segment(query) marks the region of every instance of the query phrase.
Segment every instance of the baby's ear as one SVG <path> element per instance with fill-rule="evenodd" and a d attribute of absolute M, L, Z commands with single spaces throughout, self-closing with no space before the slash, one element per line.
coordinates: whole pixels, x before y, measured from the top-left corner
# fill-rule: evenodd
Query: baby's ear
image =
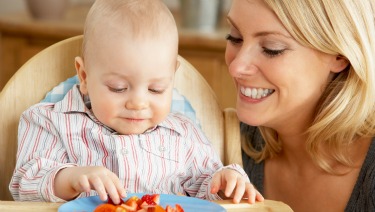
<path fill-rule="evenodd" d="M 79 88 L 80 88 L 81 93 L 86 95 L 88 94 L 87 87 L 87 74 L 85 69 L 84 62 L 82 57 L 75 57 L 75 66 L 78 77 L 80 84 Z"/>
<path fill-rule="evenodd" d="M 339 55 L 337 55 L 335 59 L 335 62 L 334 60 L 331 68 L 331 72 L 338 73 L 342 71 L 346 69 L 345 68 L 349 65 L 349 63 L 348 59 L 343 56 Z"/>

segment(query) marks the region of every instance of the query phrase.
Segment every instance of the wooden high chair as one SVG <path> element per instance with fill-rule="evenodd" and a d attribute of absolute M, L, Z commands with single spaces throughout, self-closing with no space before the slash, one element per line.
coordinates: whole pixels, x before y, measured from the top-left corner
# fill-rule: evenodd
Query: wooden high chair
<path fill-rule="evenodd" d="M 46 93 L 63 81 L 76 74 L 74 66 L 74 57 L 79 56 L 81 52 L 82 36 L 76 36 L 57 43 L 40 52 L 23 65 L 7 83 L 0 94 L 0 168 L 1 172 L 0 177 L 0 200 L 12 200 L 8 187 L 16 163 L 17 143 L 17 134 L 18 124 L 21 113 L 31 106 L 39 102 L 45 97 Z M 209 139 L 214 145 L 218 152 L 224 164 L 237 163 L 242 165 L 239 129 L 239 123 L 234 109 L 226 109 L 222 111 L 219 106 L 217 100 L 213 91 L 209 85 L 196 69 L 186 60 L 179 56 L 180 66 L 176 73 L 175 86 L 180 94 L 184 95 L 189 101 L 194 109 L 204 132 Z"/>

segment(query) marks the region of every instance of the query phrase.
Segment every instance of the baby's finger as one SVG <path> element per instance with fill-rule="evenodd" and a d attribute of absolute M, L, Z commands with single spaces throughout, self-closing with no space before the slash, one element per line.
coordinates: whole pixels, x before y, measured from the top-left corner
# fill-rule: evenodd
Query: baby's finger
<path fill-rule="evenodd" d="M 115 188 L 116 186 L 117 191 L 120 196 L 120 198 L 125 198 L 127 196 L 126 191 L 126 190 L 122 184 L 119 180 L 118 180 L 114 182 Z"/>
<path fill-rule="evenodd" d="M 89 179 L 89 180 L 92 187 L 98 194 L 100 199 L 103 201 L 106 201 L 107 199 L 107 194 L 106 189 L 103 183 L 101 178 L 97 176 L 95 176 Z"/>
<path fill-rule="evenodd" d="M 247 188 L 245 188 L 248 200 L 249 203 L 251 204 L 255 203 L 256 196 L 259 194 L 260 196 L 260 194 L 251 183 L 247 182 L 245 186 Z"/>
<path fill-rule="evenodd" d="M 236 189 L 233 197 L 233 202 L 235 203 L 239 203 L 243 196 L 245 192 L 246 187 L 245 182 L 242 178 L 239 178 L 237 181 Z"/>
<path fill-rule="evenodd" d="M 221 184 L 221 176 L 220 174 L 216 174 L 212 177 L 211 184 L 211 193 L 214 194 L 218 192 L 219 192 L 220 189 L 222 185 Z"/>
<path fill-rule="evenodd" d="M 226 197 L 230 197 L 234 190 L 237 184 L 238 180 L 239 179 L 235 180 L 227 180 L 232 178 L 227 178 L 229 179 L 226 179 L 225 195 Z"/>
<path fill-rule="evenodd" d="M 113 203 L 117 204 L 121 204 L 122 202 L 121 198 L 126 197 L 126 191 L 124 187 L 121 183 L 117 175 L 112 172 L 108 172 L 103 179 L 104 184 L 106 188 L 106 190 Z"/>
<path fill-rule="evenodd" d="M 76 191 L 80 193 L 83 192 L 90 192 L 91 188 L 90 184 L 86 175 L 81 175 L 83 176 L 80 176 L 77 182 L 78 183 L 74 183 L 73 187 Z"/>
<path fill-rule="evenodd" d="M 264 198 L 261 193 L 257 190 L 256 191 L 256 200 L 261 202 L 264 201 Z"/>
<path fill-rule="evenodd" d="M 107 177 L 108 178 L 103 178 L 102 181 L 104 185 L 106 191 L 112 200 L 115 204 L 119 204 L 120 202 L 120 197 L 116 187 L 113 182 L 112 179 Z"/>

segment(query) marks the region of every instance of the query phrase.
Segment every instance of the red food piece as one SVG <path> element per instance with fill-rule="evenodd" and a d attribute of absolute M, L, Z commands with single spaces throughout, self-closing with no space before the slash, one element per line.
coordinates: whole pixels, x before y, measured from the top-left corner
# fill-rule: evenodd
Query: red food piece
<path fill-rule="evenodd" d="M 157 203 L 155 204 L 158 205 L 160 204 L 160 194 L 153 194 L 152 197 L 153 202 Z"/>
<path fill-rule="evenodd" d="M 154 202 L 154 198 L 153 195 L 148 194 L 144 194 L 146 195 L 142 196 L 141 200 L 144 202 L 145 202 L 149 205 L 156 205 L 156 202 Z"/>

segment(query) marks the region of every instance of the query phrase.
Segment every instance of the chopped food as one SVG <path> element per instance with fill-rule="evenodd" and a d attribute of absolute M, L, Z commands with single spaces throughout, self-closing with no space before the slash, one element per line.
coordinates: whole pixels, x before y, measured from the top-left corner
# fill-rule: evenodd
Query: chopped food
<path fill-rule="evenodd" d="M 96 207 L 97 208 L 93 211 L 96 212 L 111 212 L 116 211 L 117 206 L 114 206 L 116 205 L 105 203 L 107 204 L 102 204 Z"/>
<path fill-rule="evenodd" d="M 107 203 L 101 204 L 95 208 L 94 212 L 184 212 L 183 207 L 182 209 L 181 205 L 177 204 L 173 207 L 169 205 L 167 205 L 165 209 L 163 207 L 159 205 L 160 203 L 160 194 L 145 194 L 140 198 L 136 196 L 129 197 L 125 202 L 121 199 L 121 203 L 117 205 L 116 206 L 113 202 L 109 197 Z"/>

